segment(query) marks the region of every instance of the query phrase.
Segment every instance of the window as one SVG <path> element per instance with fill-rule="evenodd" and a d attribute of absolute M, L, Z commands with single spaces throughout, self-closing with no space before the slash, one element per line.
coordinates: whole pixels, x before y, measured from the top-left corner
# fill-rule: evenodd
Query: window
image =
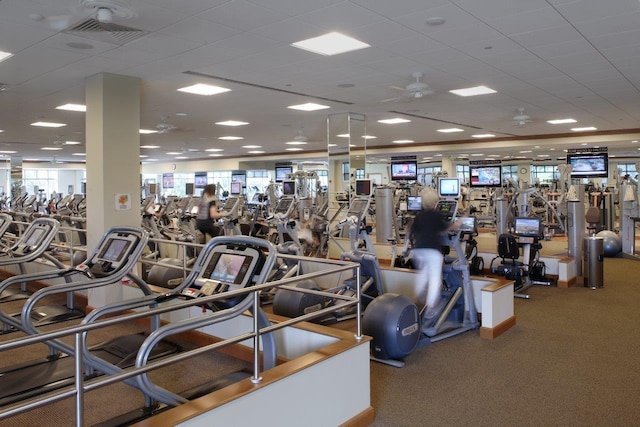
<path fill-rule="evenodd" d="M 503 184 L 507 182 L 509 178 L 510 179 L 517 185 L 518 181 L 518 165 L 503 165 L 502 168 L 502 180 Z"/>
<path fill-rule="evenodd" d="M 349 164 L 350 163 L 346 162 L 342 164 L 343 180 L 345 182 L 349 182 L 349 177 L 350 173 L 349 168 Z"/>
<path fill-rule="evenodd" d="M 246 200 L 248 201 L 252 200 L 255 193 L 265 193 L 270 181 L 269 172 L 266 170 L 247 170 L 246 195 Z"/>
<path fill-rule="evenodd" d="M 364 179 L 365 177 L 365 170 L 363 169 L 356 169 L 356 179 Z"/>
<path fill-rule="evenodd" d="M 539 184 L 551 185 L 553 181 L 559 179 L 559 173 L 556 165 L 533 165 L 531 169 L 532 173 L 532 178 L 534 183 Z"/>
<path fill-rule="evenodd" d="M 616 168 L 620 170 L 619 174 L 623 177 L 627 175 L 631 176 L 631 177 L 635 178 L 638 172 L 637 171 L 635 163 L 619 163 Z"/>
<path fill-rule="evenodd" d="M 470 172 L 469 165 L 456 165 L 456 173 L 457 177 L 462 181 L 460 182 L 469 183 L 470 181 Z"/>
<path fill-rule="evenodd" d="M 433 175 L 438 172 L 442 171 L 442 166 L 430 166 L 428 167 L 418 167 L 417 171 L 418 173 L 418 182 L 424 185 L 432 185 L 433 181 Z"/>
<path fill-rule="evenodd" d="M 58 190 L 58 170 L 54 169 L 23 169 L 23 181 L 22 185 L 25 186 L 28 194 L 37 194 L 39 190 L 44 190 L 40 193 L 44 193 L 44 197 L 48 197 L 53 192 Z"/>

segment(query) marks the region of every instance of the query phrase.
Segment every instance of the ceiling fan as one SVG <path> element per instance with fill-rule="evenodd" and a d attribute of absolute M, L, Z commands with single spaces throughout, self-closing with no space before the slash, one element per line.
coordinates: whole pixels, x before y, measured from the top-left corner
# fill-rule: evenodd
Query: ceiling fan
<path fill-rule="evenodd" d="M 415 72 L 411 74 L 415 81 L 410 83 L 403 88 L 395 86 L 390 87 L 395 90 L 399 90 L 403 92 L 400 96 L 383 100 L 380 102 L 385 102 L 396 101 L 405 99 L 411 101 L 411 100 L 420 99 L 427 95 L 433 94 L 433 90 L 429 86 L 428 84 L 423 82 L 420 80 L 423 76 L 423 72 Z"/>
<path fill-rule="evenodd" d="M 177 126 L 173 124 L 168 122 L 168 117 L 166 116 L 162 116 L 160 122 L 156 125 L 157 133 L 160 134 L 165 134 L 177 129 L 178 128 Z"/>
<path fill-rule="evenodd" d="M 512 119 L 516 125 L 523 126 L 528 123 L 532 121 L 530 116 L 526 114 L 524 114 L 524 108 L 518 108 L 517 110 L 518 112 Z"/>

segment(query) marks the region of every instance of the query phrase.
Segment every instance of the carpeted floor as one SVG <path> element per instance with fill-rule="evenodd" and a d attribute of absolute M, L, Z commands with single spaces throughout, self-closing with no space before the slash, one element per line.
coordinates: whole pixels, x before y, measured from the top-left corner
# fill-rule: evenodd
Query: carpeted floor
<path fill-rule="evenodd" d="M 434 426 L 621 426 L 640 425 L 640 406 L 636 403 L 640 391 L 640 371 L 637 367 L 640 348 L 640 312 L 638 308 L 640 262 L 620 258 L 606 258 L 605 263 L 605 288 L 594 290 L 577 286 L 566 289 L 551 287 L 530 288 L 531 300 L 515 300 L 516 326 L 493 341 L 479 339 L 479 331 L 472 331 L 417 350 L 406 359 L 406 367 L 399 369 L 371 362 L 372 404 L 376 411 L 375 427 Z"/>

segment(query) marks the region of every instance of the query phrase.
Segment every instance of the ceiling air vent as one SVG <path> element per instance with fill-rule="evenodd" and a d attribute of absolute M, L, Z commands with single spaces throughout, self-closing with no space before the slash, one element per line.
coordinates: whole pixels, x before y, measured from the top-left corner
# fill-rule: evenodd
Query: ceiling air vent
<path fill-rule="evenodd" d="M 71 34 L 100 41 L 122 45 L 126 44 L 146 35 L 149 32 L 113 23 L 104 23 L 91 18 L 75 24 L 64 32 Z"/>

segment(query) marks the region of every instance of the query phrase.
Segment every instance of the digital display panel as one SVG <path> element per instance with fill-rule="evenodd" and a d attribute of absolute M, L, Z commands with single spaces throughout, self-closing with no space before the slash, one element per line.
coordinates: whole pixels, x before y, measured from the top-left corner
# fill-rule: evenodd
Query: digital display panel
<path fill-rule="evenodd" d="M 240 282 L 244 274 L 246 256 L 226 253 L 221 253 L 213 269 L 210 274 L 210 279 L 228 283 L 232 283 L 236 284 Z"/>
<path fill-rule="evenodd" d="M 474 217 L 461 217 L 463 218 L 459 218 L 461 222 L 461 226 L 460 228 L 462 232 L 472 233 L 476 233 L 477 231 L 477 219 Z"/>
<path fill-rule="evenodd" d="M 457 198 L 460 194 L 460 182 L 458 178 L 440 178 L 438 182 L 438 192 L 440 197 Z"/>
<path fill-rule="evenodd" d="M 194 178 L 195 189 L 196 188 L 203 188 L 206 186 L 207 182 L 207 173 L 205 172 L 196 172 Z"/>
<path fill-rule="evenodd" d="M 407 201 L 407 210 L 411 212 L 421 211 L 422 209 L 422 200 L 420 196 L 408 196 Z"/>
<path fill-rule="evenodd" d="M 231 185 L 231 189 L 230 194 L 235 195 L 240 195 L 242 191 L 242 183 L 240 182 L 232 182 Z"/>
<path fill-rule="evenodd" d="M 283 195 L 286 195 L 291 196 L 295 195 L 295 181 L 284 181 L 282 182 L 283 186 Z"/>
<path fill-rule="evenodd" d="M 368 204 L 368 200 L 360 200 L 356 199 L 351 203 L 347 216 L 355 216 L 359 217 L 362 215 Z"/>
<path fill-rule="evenodd" d="M 608 176 L 608 153 L 587 153 L 583 154 L 567 154 L 567 163 L 572 165 L 571 178 L 594 178 L 598 177 L 605 178 Z"/>
<path fill-rule="evenodd" d="M 276 207 L 276 213 L 280 213 L 285 214 L 287 213 L 293 201 L 293 199 L 289 198 L 281 198 L 278 203 Z"/>
<path fill-rule="evenodd" d="M 355 182 L 355 192 L 356 196 L 370 196 L 371 194 L 372 189 L 371 184 L 371 180 L 367 179 L 357 179 Z"/>
<path fill-rule="evenodd" d="M 163 175 L 163 188 L 173 188 L 174 186 L 174 177 L 172 173 L 166 173 L 164 174 Z"/>
<path fill-rule="evenodd" d="M 131 243 L 129 240 L 119 239 L 110 239 L 106 247 L 100 255 L 99 257 L 104 260 L 111 261 L 120 261 L 129 245 Z"/>
<path fill-rule="evenodd" d="M 495 166 L 470 166 L 470 187 L 500 187 L 502 182 L 501 177 L 501 165 Z"/>
<path fill-rule="evenodd" d="M 222 208 L 223 211 L 230 211 L 235 207 L 238 200 L 238 198 L 236 197 L 229 197 L 225 202 L 225 203 Z"/>
<path fill-rule="evenodd" d="M 519 217 L 515 219 L 514 230 L 514 234 L 518 236 L 529 237 L 541 237 L 541 222 L 539 218 L 527 217 Z"/>
<path fill-rule="evenodd" d="M 28 246 L 34 246 L 38 243 L 41 238 L 41 237 L 45 232 L 45 230 L 40 228 L 34 228 L 28 237 L 25 243 Z"/>
<path fill-rule="evenodd" d="M 405 161 L 401 162 L 391 162 L 391 180 L 417 180 L 417 162 L 413 161 Z"/>

